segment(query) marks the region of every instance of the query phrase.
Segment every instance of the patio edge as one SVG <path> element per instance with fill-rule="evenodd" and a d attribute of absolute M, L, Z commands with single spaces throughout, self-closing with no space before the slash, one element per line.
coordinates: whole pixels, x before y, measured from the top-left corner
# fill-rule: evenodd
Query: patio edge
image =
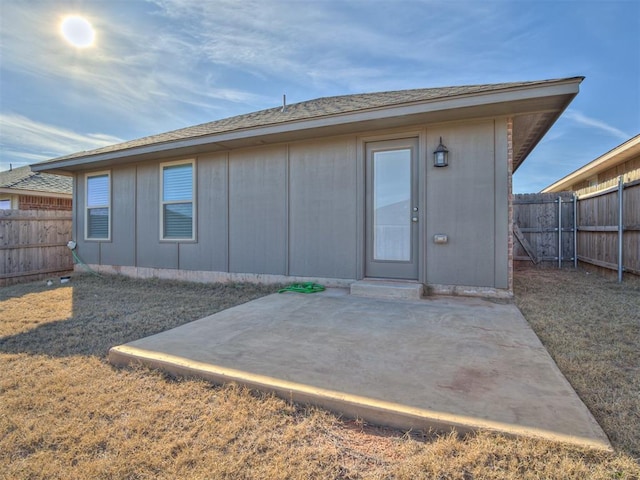
<path fill-rule="evenodd" d="M 133 364 L 140 364 L 163 371 L 176 376 L 201 378 L 216 384 L 221 384 L 234 382 L 252 389 L 263 391 L 272 392 L 281 398 L 294 402 L 318 406 L 350 418 L 359 418 L 376 425 L 382 425 L 403 430 L 424 430 L 449 431 L 453 429 L 462 434 L 483 430 L 514 436 L 531 437 L 613 453 L 613 449 L 608 441 L 562 434 L 546 430 L 519 426 L 472 417 L 451 414 L 408 406 L 311 386 L 191 360 L 186 358 L 138 348 L 125 345 L 110 348 L 107 361 L 115 366 L 125 366 Z"/>

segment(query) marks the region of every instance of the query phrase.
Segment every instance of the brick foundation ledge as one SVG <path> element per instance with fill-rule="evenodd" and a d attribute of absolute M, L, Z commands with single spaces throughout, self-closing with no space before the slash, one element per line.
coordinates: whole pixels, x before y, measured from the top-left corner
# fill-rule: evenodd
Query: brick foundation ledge
<path fill-rule="evenodd" d="M 264 284 L 284 284 L 308 282 L 318 283 L 327 287 L 340 288 L 349 288 L 356 279 L 345 279 L 314 277 L 288 276 L 283 275 L 202 271 L 124 266 L 101 265 L 91 264 L 87 266 L 98 273 L 129 276 L 133 278 L 148 279 L 153 278 L 201 283 L 213 283 L 244 282 Z M 425 295 L 435 295 L 458 296 L 488 298 L 510 300 L 514 297 L 511 290 L 486 287 L 434 284 L 426 284 Z M 75 272 L 82 272 L 86 271 L 81 265 L 75 264 Z"/>
<path fill-rule="evenodd" d="M 201 283 L 216 283 L 243 282 L 263 284 L 284 284 L 310 282 L 318 283 L 326 287 L 347 288 L 356 280 L 352 279 L 343 279 L 316 277 L 308 277 L 267 274 L 241 273 L 171 269 L 124 266 L 101 265 L 89 264 L 88 267 L 99 273 L 119 275 L 142 279 L 149 279 L 153 278 Z M 86 272 L 82 266 L 75 264 L 75 272 Z"/>

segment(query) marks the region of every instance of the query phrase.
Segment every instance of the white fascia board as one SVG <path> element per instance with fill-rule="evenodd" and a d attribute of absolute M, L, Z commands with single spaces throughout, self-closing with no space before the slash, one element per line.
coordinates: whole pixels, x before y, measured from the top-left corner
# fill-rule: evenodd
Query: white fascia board
<path fill-rule="evenodd" d="M 212 134 L 198 137 L 153 144 L 94 155 L 31 165 L 32 171 L 46 171 L 111 160 L 173 150 L 178 150 L 210 144 L 223 144 L 227 142 L 298 131 L 334 126 L 441 111 L 503 103 L 553 96 L 578 94 L 581 77 L 558 83 L 518 87 L 500 92 L 487 92 L 475 93 L 452 98 L 444 98 L 402 105 L 381 107 L 369 110 L 330 115 L 281 123 Z"/>

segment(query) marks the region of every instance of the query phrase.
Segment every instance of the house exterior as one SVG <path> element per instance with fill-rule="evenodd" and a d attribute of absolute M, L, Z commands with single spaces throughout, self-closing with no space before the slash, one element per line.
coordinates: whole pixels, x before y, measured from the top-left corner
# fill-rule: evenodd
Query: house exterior
<path fill-rule="evenodd" d="M 29 210 L 72 210 L 72 178 L 66 176 L 54 175 L 42 172 L 33 172 L 29 166 L 25 166 L 0 172 L 0 209 Z"/>
<path fill-rule="evenodd" d="M 543 189 L 542 193 L 552 192 L 571 191 L 578 195 L 582 195 L 597 192 L 617 185 L 619 176 L 623 177 L 624 183 L 640 180 L 640 134 L 639 134 L 566 176 Z"/>
<path fill-rule="evenodd" d="M 360 279 L 377 278 L 421 283 L 438 292 L 512 292 L 511 176 L 579 91 L 582 76 L 555 80 L 410 90 L 331 97 L 282 106 L 76 154 L 33 165 L 34 170 L 74 175 L 74 235 L 79 256 L 94 269 L 140 277 L 174 278 L 198 281 L 236 281 L 285 282 L 309 280 L 342 287 Z M 441 144 L 448 150 L 448 166 L 434 166 L 434 153 Z"/>

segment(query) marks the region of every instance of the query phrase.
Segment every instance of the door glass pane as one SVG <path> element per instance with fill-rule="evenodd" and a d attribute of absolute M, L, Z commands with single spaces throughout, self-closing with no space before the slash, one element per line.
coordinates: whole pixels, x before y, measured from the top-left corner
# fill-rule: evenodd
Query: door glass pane
<path fill-rule="evenodd" d="M 374 222 L 373 234 L 374 260 L 411 261 L 411 149 L 405 149 L 388 151 L 374 152 L 373 159 L 373 194 Z"/>

